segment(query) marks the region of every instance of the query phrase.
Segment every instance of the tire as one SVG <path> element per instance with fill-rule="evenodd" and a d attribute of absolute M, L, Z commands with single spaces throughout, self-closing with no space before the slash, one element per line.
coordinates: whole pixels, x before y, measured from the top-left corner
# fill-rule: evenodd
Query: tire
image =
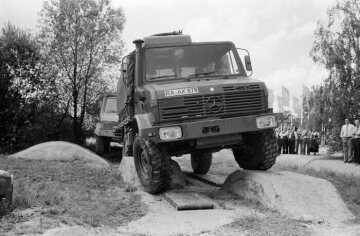
<path fill-rule="evenodd" d="M 204 174 L 208 173 L 212 163 L 212 153 L 192 153 L 191 156 L 191 165 L 194 172 L 194 173 L 199 174 Z"/>
<path fill-rule="evenodd" d="M 173 174 L 171 159 L 168 154 L 166 150 L 161 148 L 150 141 L 142 138 L 136 135 L 133 145 L 133 153 L 136 171 L 141 183 L 147 192 L 154 193 L 158 193 L 165 190 L 170 188 L 172 182 Z"/>
<path fill-rule="evenodd" d="M 96 136 L 95 152 L 100 156 L 106 154 L 104 153 L 109 153 L 110 146 L 110 142 L 109 138 L 104 137 L 100 136 Z"/>
<path fill-rule="evenodd" d="M 265 131 L 253 133 L 248 133 L 243 135 L 244 141 L 244 145 L 237 147 L 232 149 L 235 159 L 239 166 L 244 169 L 255 170 L 266 170 L 271 168 L 275 164 L 276 158 L 278 155 L 278 147 L 274 131 L 272 130 L 265 130 Z"/>

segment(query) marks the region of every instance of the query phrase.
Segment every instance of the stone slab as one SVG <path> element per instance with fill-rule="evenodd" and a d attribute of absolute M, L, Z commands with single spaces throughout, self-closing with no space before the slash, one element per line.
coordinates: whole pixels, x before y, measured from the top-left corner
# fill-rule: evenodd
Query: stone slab
<path fill-rule="evenodd" d="M 255 171 L 237 170 L 228 177 L 221 189 L 241 196 L 245 198 L 255 200 L 272 209 L 276 210 L 282 214 L 297 219 L 325 222 L 339 222 L 348 221 L 354 219 L 354 215 L 350 212 L 338 193 L 336 189 L 329 181 L 305 175 L 284 171 L 275 172 L 271 171 Z"/>
<path fill-rule="evenodd" d="M 215 204 L 204 197 L 198 194 L 184 190 L 170 190 L 172 191 L 168 191 L 163 194 L 166 200 L 172 205 L 179 211 L 186 210 L 194 210 L 213 209 Z"/>
<path fill-rule="evenodd" d="M 196 174 L 192 172 L 187 171 L 183 171 L 185 172 L 187 176 L 191 177 L 213 186 L 220 187 L 222 186 L 226 179 L 227 178 L 221 177 L 223 176 L 218 176 L 211 174 Z"/>

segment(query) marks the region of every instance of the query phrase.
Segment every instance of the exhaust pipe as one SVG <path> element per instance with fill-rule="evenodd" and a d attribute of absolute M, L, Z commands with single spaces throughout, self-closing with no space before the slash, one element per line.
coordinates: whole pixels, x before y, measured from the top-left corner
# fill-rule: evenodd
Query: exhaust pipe
<path fill-rule="evenodd" d="M 142 79 L 140 77 L 142 74 L 142 69 L 141 65 L 142 65 L 141 61 L 142 45 L 144 42 L 145 41 L 141 39 L 138 39 L 133 41 L 136 47 L 136 52 L 135 50 L 136 56 L 135 73 L 135 81 L 134 81 L 137 85 L 142 84 Z"/>

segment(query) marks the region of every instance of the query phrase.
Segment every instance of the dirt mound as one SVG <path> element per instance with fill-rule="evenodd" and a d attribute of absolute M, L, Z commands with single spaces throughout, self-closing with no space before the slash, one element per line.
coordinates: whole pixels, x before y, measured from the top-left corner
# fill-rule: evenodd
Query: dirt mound
<path fill-rule="evenodd" d="M 234 193 L 249 199 L 253 199 L 259 201 L 267 207 L 278 210 L 281 214 L 292 217 L 296 219 L 325 222 L 329 223 L 346 221 L 354 219 L 353 214 L 349 211 L 334 187 L 329 181 L 305 175 L 284 171 L 275 172 L 271 171 L 264 172 L 258 171 L 237 170 L 229 176 L 221 188 L 226 191 Z"/>
<path fill-rule="evenodd" d="M 74 161 L 79 160 L 83 161 L 102 166 L 108 166 L 109 163 L 94 153 L 78 145 L 72 143 L 61 141 L 55 141 L 49 142 L 39 144 L 19 152 L 9 156 L 15 158 L 20 158 L 38 160 L 47 160 L 70 161 Z"/>

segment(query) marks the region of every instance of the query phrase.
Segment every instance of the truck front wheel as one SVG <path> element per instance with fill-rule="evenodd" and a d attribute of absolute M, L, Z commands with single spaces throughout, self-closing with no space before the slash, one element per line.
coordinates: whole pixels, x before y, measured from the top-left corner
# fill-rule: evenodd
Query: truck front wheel
<path fill-rule="evenodd" d="M 232 149 L 235 159 L 241 168 L 253 170 L 266 170 L 272 167 L 275 163 L 277 155 L 277 144 L 275 134 L 273 130 L 265 130 L 265 131 L 253 133 L 248 133 L 243 135 L 244 143 L 243 145 L 236 147 Z"/>
<path fill-rule="evenodd" d="M 191 165 L 194 172 L 194 173 L 199 174 L 206 174 L 209 170 L 211 166 L 212 162 L 212 153 L 192 153 L 191 156 Z"/>
<path fill-rule="evenodd" d="M 98 155 L 102 155 L 109 152 L 110 146 L 110 139 L 106 137 L 98 136 L 96 135 L 95 151 Z"/>
<path fill-rule="evenodd" d="M 144 139 L 136 135 L 133 146 L 133 153 L 136 171 L 141 183 L 147 192 L 154 193 L 160 192 L 169 188 L 172 182 L 173 175 L 171 159 L 166 150 L 156 145 L 152 142 Z"/>

